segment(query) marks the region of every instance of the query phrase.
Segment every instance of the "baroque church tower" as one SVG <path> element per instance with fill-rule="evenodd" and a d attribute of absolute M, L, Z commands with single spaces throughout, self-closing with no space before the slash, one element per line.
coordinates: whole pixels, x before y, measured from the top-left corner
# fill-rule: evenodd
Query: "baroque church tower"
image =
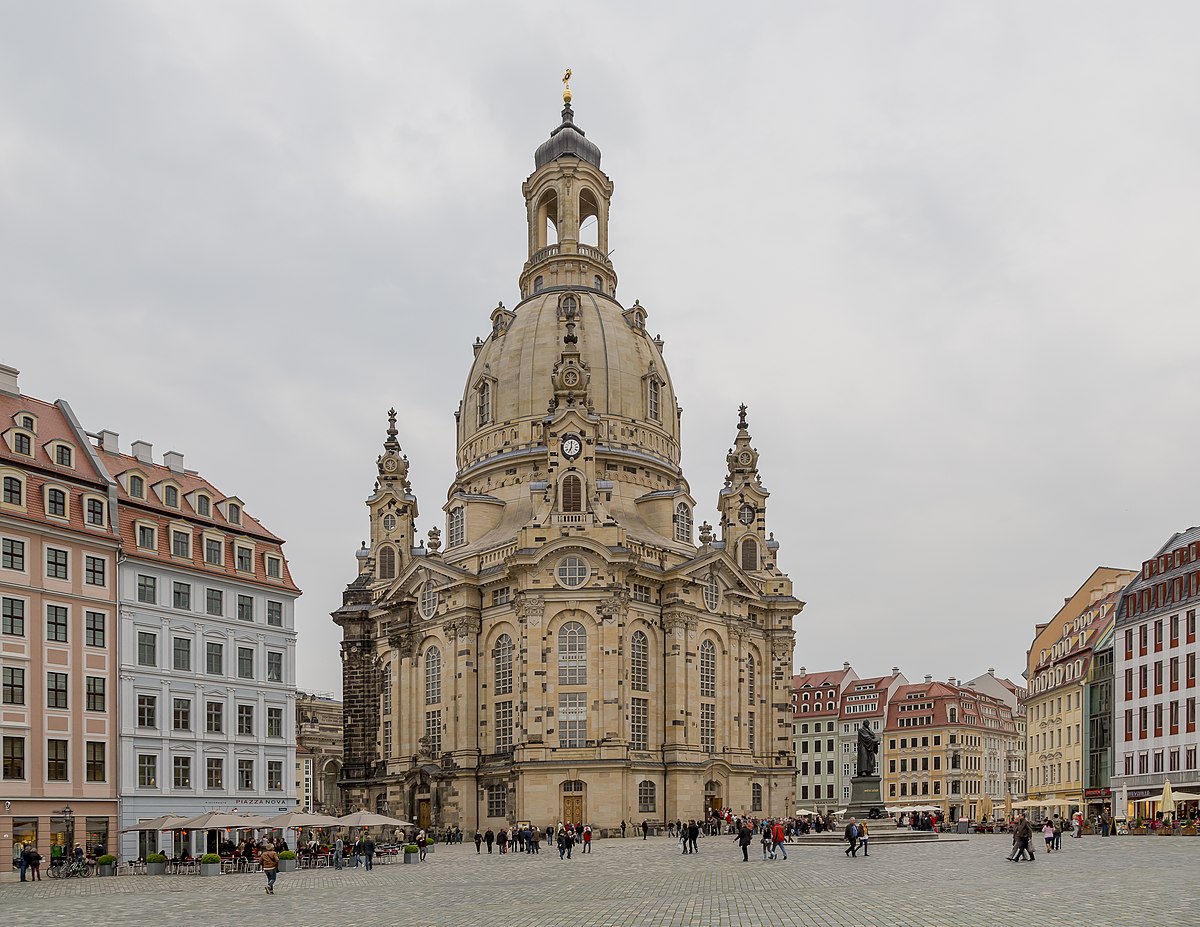
<path fill-rule="evenodd" d="M 469 831 L 516 822 L 586 821 L 603 830 L 625 821 L 689 819 L 721 806 L 761 815 L 784 815 L 794 808 L 791 700 L 793 617 L 804 608 L 776 563 L 778 544 L 767 532 L 767 500 L 743 405 L 719 500 L 719 539 L 706 522 L 695 535 L 692 494 L 680 466 L 681 414 L 659 340 L 647 334 L 645 307 L 620 305 L 607 240 L 613 183 L 601 169 L 601 151 L 575 124 L 568 88 L 561 123 L 535 153 L 535 170 L 524 183 L 529 254 L 519 278 L 520 298 L 514 309 L 496 306 L 487 338 L 477 339 L 457 418 L 457 473 L 444 506 L 446 528 L 416 539 L 417 508 L 392 411 L 369 510 L 371 543 L 358 552 L 358 573 L 333 617 L 343 631 L 344 723 L 343 790 L 351 807 L 383 811 L 428 826 L 458 825 Z"/>

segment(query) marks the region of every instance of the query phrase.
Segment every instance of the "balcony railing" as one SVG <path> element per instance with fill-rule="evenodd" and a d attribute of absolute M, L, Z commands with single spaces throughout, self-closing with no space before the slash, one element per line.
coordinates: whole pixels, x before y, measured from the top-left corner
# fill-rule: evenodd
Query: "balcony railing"
<path fill-rule="evenodd" d="M 608 259 L 604 252 L 597 248 L 587 245 L 581 244 L 577 246 L 577 251 L 579 255 L 602 263 L 607 263 Z"/>
<path fill-rule="evenodd" d="M 592 517 L 590 513 L 554 513 L 552 516 L 552 523 L 556 525 L 579 525 L 590 524 Z"/>
<path fill-rule="evenodd" d="M 551 257 L 560 253 L 560 244 L 553 244 L 539 250 L 531 256 L 530 261 L 531 265 L 537 264 Z"/>

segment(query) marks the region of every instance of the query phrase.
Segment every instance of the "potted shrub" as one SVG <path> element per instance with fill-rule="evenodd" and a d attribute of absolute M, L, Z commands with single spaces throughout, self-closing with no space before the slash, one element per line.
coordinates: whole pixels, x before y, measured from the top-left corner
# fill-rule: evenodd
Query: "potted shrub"
<path fill-rule="evenodd" d="M 200 874 L 203 876 L 215 876 L 221 874 L 221 858 L 218 854 L 212 853 L 205 853 L 200 860 Z"/>
<path fill-rule="evenodd" d="M 115 856 L 111 854 L 104 854 L 97 858 L 97 874 L 102 877 L 107 876 L 114 876 L 115 874 L 117 860 Z"/>
<path fill-rule="evenodd" d="M 427 855 L 432 853 L 434 850 L 434 845 L 435 841 L 432 834 L 428 834 L 426 838 L 426 845 L 425 849 Z"/>
<path fill-rule="evenodd" d="M 166 856 L 160 853 L 147 854 L 146 861 L 147 875 L 164 875 L 166 870 Z"/>
<path fill-rule="evenodd" d="M 279 873 L 296 871 L 297 865 L 297 860 L 295 852 L 290 850 L 286 850 L 279 853 Z"/>
<path fill-rule="evenodd" d="M 417 859 L 417 855 L 419 851 L 418 847 L 415 843 L 405 845 L 403 849 L 403 864 L 409 864 L 414 863 Z"/>

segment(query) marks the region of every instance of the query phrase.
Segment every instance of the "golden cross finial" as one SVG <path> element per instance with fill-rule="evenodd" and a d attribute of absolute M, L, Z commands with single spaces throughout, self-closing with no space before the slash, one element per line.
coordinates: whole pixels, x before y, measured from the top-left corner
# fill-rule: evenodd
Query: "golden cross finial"
<path fill-rule="evenodd" d="M 563 98 L 565 104 L 570 104 L 572 98 L 572 94 L 569 86 L 569 82 L 572 75 L 572 71 L 569 67 L 565 72 L 562 81 L 564 85 Z"/>

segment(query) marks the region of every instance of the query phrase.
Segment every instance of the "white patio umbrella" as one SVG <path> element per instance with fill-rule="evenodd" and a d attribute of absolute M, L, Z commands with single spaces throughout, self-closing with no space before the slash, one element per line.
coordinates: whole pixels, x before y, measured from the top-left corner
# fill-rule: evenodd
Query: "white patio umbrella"
<path fill-rule="evenodd" d="M 168 814 L 152 819 L 140 822 L 122 829 L 122 833 L 145 831 L 163 831 L 183 829 L 183 823 L 189 819 L 185 816 Z"/>
<path fill-rule="evenodd" d="M 269 826 L 264 819 L 259 816 L 229 812 L 209 812 L 193 818 L 184 820 L 177 824 L 172 829 L 200 830 L 241 829 L 256 829 L 265 828 Z"/>
<path fill-rule="evenodd" d="M 339 826 L 342 822 L 336 817 L 320 814 L 298 811 L 290 811 L 265 820 L 264 826 L 276 829 L 301 829 L 331 827 Z"/>
<path fill-rule="evenodd" d="M 360 811 L 337 819 L 337 826 L 349 827 L 351 828 L 358 827 L 391 826 L 395 827 L 404 826 L 414 826 L 412 822 L 402 820 L 375 813 Z"/>
<path fill-rule="evenodd" d="M 1166 779 L 1160 801 L 1160 811 L 1164 817 L 1173 816 L 1175 812 L 1175 803 L 1170 782 Z"/>

